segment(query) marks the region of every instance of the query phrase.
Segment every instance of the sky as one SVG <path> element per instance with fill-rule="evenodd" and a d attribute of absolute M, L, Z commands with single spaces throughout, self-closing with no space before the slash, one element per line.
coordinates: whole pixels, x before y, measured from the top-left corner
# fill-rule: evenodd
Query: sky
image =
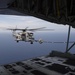
<path fill-rule="evenodd" d="M 17 26 L 17 28 L 25 28 L 28 27 L 28 28 L 39 28 L 39 27 L 46 27 L 47 29 L 54 29 L 55 32 L 66 32 L 68 30 L 68 25 L 62 25 L 62 24 L 59 25 L 59 24 L 52 23 L 44 20 L 42 20 L 31 16 L 14 16 L 14 15 L 0 15 L 0 27 L 6 27 L 6 28 L 15 28 Z M 72 28 L 72 31 L 75 31 L 75 29 Z M 2 31 L 2 29 L 0 31 Z M 61 25 L 61 26 L 60 25 Z M 3 31 L 4 31 L 4 30 Z"/>
<path fill-rule="evenodd" d="M 0 64 L 4 64 L 14 62 L 23 60 L 36 57 L 38 56 L 47 55 L 49 53 L 51 52 L 49 51 L 55 50 L 62 51 L 64 52 L 66 48 L 66 44 L 62 43 L 64 44 L 57 43 L 59 44 L 55 43 L 57 44 L 52 43 L 54 44 L 46 43 L 41 44 L 34 42 L 32 45 L 28 42 L 20 42 L 18 43 L 14 40 L 16 39 L 12 36 L 12 32 L 8 30 L 3 29 L 3 27 L 8 28 L 15 28 L 17 25 L 17 28 L 24 28 L 28 27 L 29 28 L 33 28 L 46 27 L 48 29 L 54 29 L 54 31 L 39 32 L 35 31 L 37 32 L 34 32 L 34 37 L 35 39 L 39 39 L 42 38 L 43 40 L 55 42 L 62 41 L 67 41 L 67 37 L 68 27 L 70 26 L 66 25 L 62 25 L 61 23 L 61 25 L 53 23 L 46 21 L 30 16 L 18 16 L 14 15 L 16 16 L 12 15 L 0 15 Z M 71 37 L 70 41 L 74 41 L 75 39 L 75 30 L 74 28 L 70 28 L 72 29 L 71 31 L 72 35 L 71 33 Z M 73 52 L 71 53 L 75 53 L 75 46 L 74 46 L 71 51 Z M 11 34 L 8 34 L 9 33 Z"/>

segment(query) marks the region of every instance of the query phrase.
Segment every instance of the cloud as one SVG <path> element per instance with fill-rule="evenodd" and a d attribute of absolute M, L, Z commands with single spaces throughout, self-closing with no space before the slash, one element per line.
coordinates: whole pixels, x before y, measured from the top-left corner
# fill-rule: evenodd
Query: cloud
<path fill-rule="evenodd" d="M 68 31 L 68 25 L 62 25 L 61 23 L 61 25 L 53 23 L 51 23 L 47 21 L 42 20 L 31 16 L 20 16 L 6 15 L 0 15 L 0 27 L 8 27 L 15 28 L 17 24 L 18 29 L 19 28 L 26 28 L 27 27 L 32 28 L 45 27 L 49 29 L 55 29 L 55 32 L 64 32 Z M 75 30 L 74 28 L 73 32 Z"/>

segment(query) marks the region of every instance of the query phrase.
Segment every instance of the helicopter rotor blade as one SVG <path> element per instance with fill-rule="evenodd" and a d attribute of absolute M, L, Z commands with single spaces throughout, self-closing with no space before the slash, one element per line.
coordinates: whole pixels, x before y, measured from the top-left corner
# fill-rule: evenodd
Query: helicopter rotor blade
<path fill-rule="evenodd" d="M 28 29 L 28 27 L 24 28 L 26 29 L 19 29 L 21 28 L 14 29 L 8 28 L 8 30 L 14 30 L 25 31 L 33 31 L 40 30 L 45 28 L 47 27 L 36 28 L 32 29 Z"/>
<path fill-rule="evenodd" d="M 18 30 L 19 31 L 54 31 L 54 29 L 44 29 L 47 27 L 42 27 L 38 28 L 28 29 L 28 27 L 27 27 L 24 29 L 17 28 L 17 25 L 16 28 L 10 28 L 4 27 L 0 27 L 2 29 L 10 30 L 14 31 Z"/>
<path fill-rule="evenodd" d="M 54 29 L 41 29 L 41 30 L 39 30 L 39 31 L 54 31 Z M 38 30 L 37 31 L 38 31 Z"/>
<path fill-rule="evenodd" d="M 15 29 L 4 27 L 0 27 L 0 29 L 9 30 L 13 30 Z"/>
<path fill-rule="evenodd" d="M 54 29 L 27 29 L 30 31 L 54 31 Z"/>
<path fill-rule="evenodd" d="M 28 29 L 28 31 L 35 31 L 40 30 L 45 28 L 47 27 L 40 27 L 40 28 Z"/>

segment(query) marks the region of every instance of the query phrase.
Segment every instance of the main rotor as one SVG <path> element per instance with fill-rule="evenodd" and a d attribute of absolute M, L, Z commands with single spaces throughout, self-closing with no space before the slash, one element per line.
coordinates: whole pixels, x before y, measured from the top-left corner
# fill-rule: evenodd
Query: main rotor
<path fill-rule="evenodd" d="M 46 29 L 46 27 L 35 28 L 29 29 L 27 28 L 29 27 L 23 28 L 16 28 L 18 27 L 14 28 L 10 28 L 4 27 L 0 27 L 2 29 L 4 29 L 14 31 L 24 31 L 22 32 L 30 31 L 34 32 L 35 31 L 54 31 L 54 29 Z"/>

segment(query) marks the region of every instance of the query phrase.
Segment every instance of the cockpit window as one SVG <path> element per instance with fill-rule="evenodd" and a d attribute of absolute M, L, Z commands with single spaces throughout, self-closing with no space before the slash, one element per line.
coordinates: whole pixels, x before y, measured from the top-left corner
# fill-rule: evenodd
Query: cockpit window
<path fill-rule="evenodd" d="M 25 36 L 25 34 L 22 34 L 22 36 Z"/>

